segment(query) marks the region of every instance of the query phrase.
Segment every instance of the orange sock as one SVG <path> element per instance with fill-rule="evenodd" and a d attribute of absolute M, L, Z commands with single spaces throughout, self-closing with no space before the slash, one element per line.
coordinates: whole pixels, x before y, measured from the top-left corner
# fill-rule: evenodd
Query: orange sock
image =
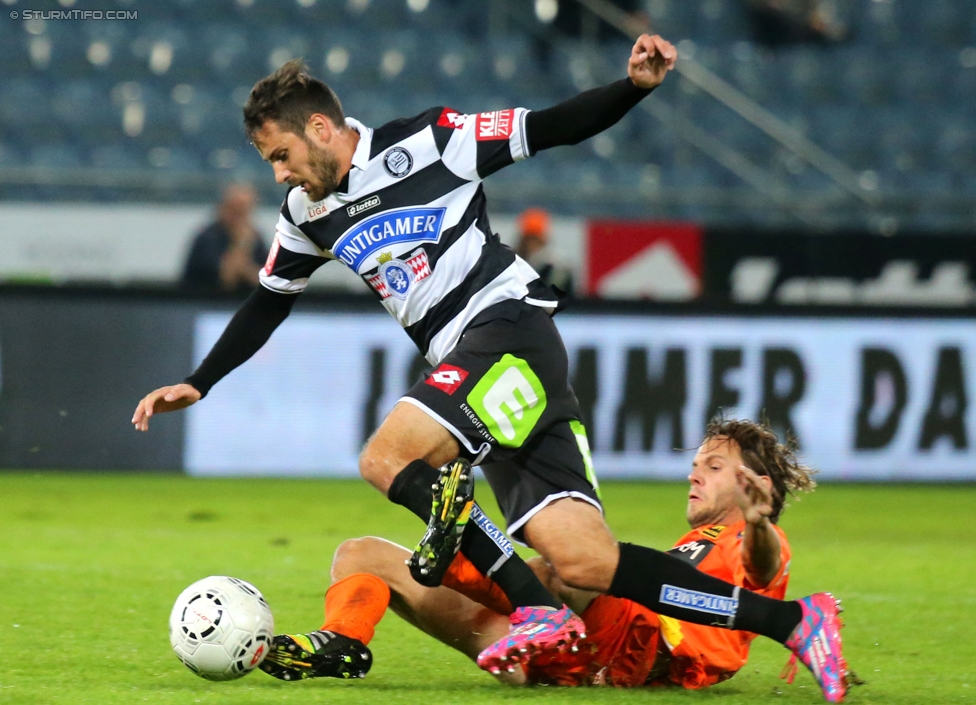
<path fill-rule="evenodd" d="M 325 622 L 321 630 L 337 632 L 345 636 L 357 639 L 367 645 L 375 633 L 375 627 L 383 617 L 390 600 L 390 591 L 385 582 L 376 576 L 364 573 L 358 573 L 347 577 L 331 586 L 325 594 Z"/>
<path fill-rule="evenodd" d="M 458 553 L 446 572 L 441 584 L 458 592 L 500 614 L 509 615 L 513 610 L 509 599 L 494 581 L 480 573 L 473 563 L 462 554 Z"/>

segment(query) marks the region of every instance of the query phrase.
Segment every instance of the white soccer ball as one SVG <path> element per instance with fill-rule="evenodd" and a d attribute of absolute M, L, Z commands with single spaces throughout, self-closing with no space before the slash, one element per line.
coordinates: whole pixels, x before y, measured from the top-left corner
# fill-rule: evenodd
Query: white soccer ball
<path fill-rule="evenodd" d="M 252 585 L 237 578 L 222 576 L 211 576 L 192 584 L 179 595 L 170 616 L 170 641 L 177 656 L 191 671 L 204 678 L 215 681 L 230 680 L 242 677 L 259 665 L 268 653 L 274 634 L 274 622 L 270 608 L 260 592 Z"/>

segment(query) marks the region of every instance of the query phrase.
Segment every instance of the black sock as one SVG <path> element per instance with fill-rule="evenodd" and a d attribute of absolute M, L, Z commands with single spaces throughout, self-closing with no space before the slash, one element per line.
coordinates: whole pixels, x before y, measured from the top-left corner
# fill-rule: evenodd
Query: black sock
<path fill-rule="evenodd" d="M 802 609 L 797 601 L 783 601 L 763 596 L 745 589 L 740 592 L 739 606 L 734 625 L 735 629 L 753 632 L 766 636 L 780 643 L 785 643 L 802 619 Z"/>
<path fill-rule="evenodd" d="M 550 606 L 561 609 L 562 603 L 549 593 L 528 565 L 514 551 L 514 547 L 504 535 L 475 504 L 468 524 L 462 537 L 461 551 L 478 569 L 483 575 L 490 576 L 506 595 L 514 608 L 525 606 Z M 439 471 L 422 460 L 414 460 L 396 476 L 387 494 L 390 500 L 407 508 L 426 523 L 430 517 L 433 494 L 432 488 L 439 478 Z"/>
<path fill-rule="evenodd" d="M 483 574 L 490 577 L 504 592 L 515 609 L 525 606 L 549 606 L 559 609 L 563 604 L 545 588 L 534 572 L 516 552 L 510 541 L 475 504 L 472 509 L 471 518 L 462 536 L 461 551 Z"/>
<path fill-rule="evenodd" d="M 663 552 L 637 545 L 620 543 L 620 560 L 608 594 L 632 600 L 660 614 L 694 623 L 750 631 L 784 643 L 800 621 L 802 612 L 798 603 L 777 600 L 757 594 L 701 572 L 681 559 Z"/>
<path fill-rule="evenodd" d="M 439 471 L 422 460 L 415 460 L 403 469 L 394 479 L 388 491 L 388 497 L 390 501 L 405 507 L 416 515 L 426 524 L 430 518 L 433 499 L 433 487 L 439 479 Z"/>

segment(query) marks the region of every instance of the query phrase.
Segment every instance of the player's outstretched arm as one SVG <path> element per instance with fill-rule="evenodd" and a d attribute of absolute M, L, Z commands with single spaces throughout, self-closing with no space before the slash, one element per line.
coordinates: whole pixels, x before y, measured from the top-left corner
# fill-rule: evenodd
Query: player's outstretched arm
<path fill-rule="evenodd" d="M 740 466 L 736 470 L 737 481 L 736 490 L 736 501 L 746 521 L 746 526 L 741 546 L 743 565 L 751 583 L 758 587 L 765 587 L 778 573 L 780 566 L 780 540 L 768 517 L 773 513 L 772 484 L 768 477 L 760 476 L 748 467 Z"/>
<path fill-rule="evenodd" d="M 615 124 L 631 109 L 663 81 L 666 75 L 675 65 L 677 51 L 670 43 L 658 36 L 642 35 L 635 44 L 628 62 L 628 77 L 604 86 L 589 90 L 547 109 L 529 112 L 525 119 L 525 133 L 531 155 L 558 145 L 573 145 L 600 133 Z"/>
<path fill-rule="evenodd" d="M 184 383 L 158 389 L 146 396 L 138 406 L 132 420 L 137 430 L 148 431 L 148 419 L 155 413 L 170 411 L 184 408 L 202 399 L 217 382 L 256 353 L 267 341 L 276 328 L 287 318 L 298 294 L 284 294 L 267 289 L 260 284 L 234 316 L 214 346 L 195 372 L 186 379 Z"/>
<path fill-rule="evenodd" d="M 181 383 L 160 388 L 145 396 L 139 403 L 132 418 L 132 423 L 138 431 L 147 431 L 150 417 L 155 413 L 164 413 L 185 408 L 193 404 L 201 398 L 200 392 L 189 384 Z"/>

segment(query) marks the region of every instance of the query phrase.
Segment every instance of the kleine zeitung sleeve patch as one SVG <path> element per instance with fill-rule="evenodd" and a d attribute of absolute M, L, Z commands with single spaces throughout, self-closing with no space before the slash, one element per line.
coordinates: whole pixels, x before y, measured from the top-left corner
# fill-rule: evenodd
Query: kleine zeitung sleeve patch
<path fill-rule="evenodd" d="M 505 140 L 510 139 L 514 126 L 514 109 L 508 109 L 477 114 L 476 141 Z"/>

